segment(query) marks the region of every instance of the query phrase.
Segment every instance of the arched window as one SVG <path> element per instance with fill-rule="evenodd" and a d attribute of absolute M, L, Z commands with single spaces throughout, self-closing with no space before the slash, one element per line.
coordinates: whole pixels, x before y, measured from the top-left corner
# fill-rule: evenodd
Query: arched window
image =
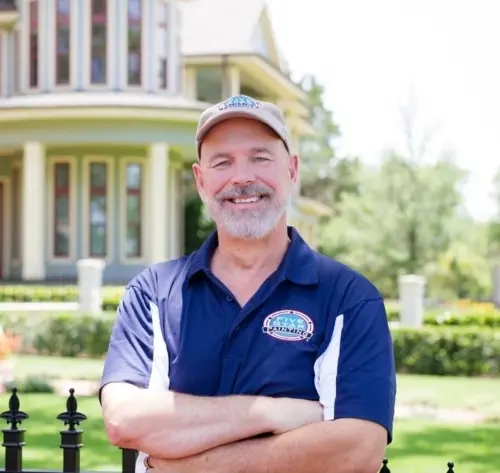
<path fill-rule="evenodd" d="M 91 84 L 102 85 L 106 84 L 107 80 L 107 21 L 108 17 L 107 4 L 107 0 L 91 0 L 91 26 L 90 39 L 91 43 L 90 60 L 91 65 L 90 70 L 91 80 Z"/>
<path fill-rule="evenodd" d="M 128 85 L 136 86 L 141 85 L 142 57 L 141 53 L 142 39 L 142 30 L 141 26 L 142 18 L 142 0 L 128 0 L 127 21 L 128 40 L 127 55 L 127 81 Z"/>
<path fill-rule="evenodd" d="M 39 84 L 38 69 L 38 55 L 39 33 L 39 4 L 38 0 L 30 0 L 29 5 L 29 84 L 30 88 L 37 88 Z"/>
<path fill-rule="evenodd" d="M 56 85 L 68 85 L 70 81 L 70 0 L 56 0 Z"/>

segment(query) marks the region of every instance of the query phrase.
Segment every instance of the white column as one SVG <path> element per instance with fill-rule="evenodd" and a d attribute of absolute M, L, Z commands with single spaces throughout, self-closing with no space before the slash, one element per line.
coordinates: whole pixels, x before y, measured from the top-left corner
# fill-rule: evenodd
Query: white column
<path fill-rule="evenodd" d="M 402 326 L 419 328 L 423 325 L 425 277 L 415 275 L 404 275 L 399 277 L 399 293 L 400 315 L 400 322 Z"/>
<path fill-rule="evenodd" d="M 46 223 L 45 212 L 46 205 L 45 192 L 46 181 L 45 162 L 45 151 L 43 145 L 38 142 L 28 142 L 24 144 L 22 191 L 23 192 L 22 207 L 22 280 L 41 280 L 45 278 L 45 227 Z"/>
<path fill-rule="evenodd" d="M 175 162 L 170 164 L 169 183 L 169 204 L 168 227 L 169 255 L 168 253 L 169 259 L 176 259 L 179 255 L 179 236 L 181 229 L 179 215 L 179 197 L 177 193 L 178 166 Z"/>
<path fill-rule="evenodd" d="M 148 172 L 148 183 L 150 216 L 150 220 L 147 233 L 149 237 L 149 260 L 151 264 L 167 260 L 169 245 L 167 231 L 169 224 L 168 217 L 169 199 L 170 195 L 168 190 L 170 181 L 169 176 L 169 148 L 168 143 L 158 142 L 150 144 L 148 152 L 149 161 Z"/>
<path fill-rule="evenodd" d="M 228 72 L 229 84 L 229 95 L 231 96 L 235 96 L 240 94 L 241 87 L 240 76 L 240 72 L 238 68 L 236 67 L 230 67 Z"/>

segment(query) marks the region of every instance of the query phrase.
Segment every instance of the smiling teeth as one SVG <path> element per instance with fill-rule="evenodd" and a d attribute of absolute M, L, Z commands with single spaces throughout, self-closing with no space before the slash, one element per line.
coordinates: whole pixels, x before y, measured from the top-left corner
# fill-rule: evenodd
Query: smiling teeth
<path fill-rule="evenodd" d="M 237 204 L 252 203 L 254 203 L 258 201 L 260 199 L 257 197 L 253 197 L 249 198 L 245 198 L 233 199 L 233 202 Z"/>

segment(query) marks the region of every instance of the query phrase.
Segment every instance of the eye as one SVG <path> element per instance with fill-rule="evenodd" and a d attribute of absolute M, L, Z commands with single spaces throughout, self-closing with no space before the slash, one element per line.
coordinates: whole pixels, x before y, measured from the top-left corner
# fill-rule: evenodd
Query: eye
<path fill-rule="evenodd" d="M 213 165 L 212 167 L 215 168 L 219 168 L 229 164 L 229 160 L 223 160 L 225 161 L 220 161 Z"/>
<path fill-rule="evenodd" d="M 253 159 L 254 161 L 263 162 L 269 161 L 269 159 L 264 157 L 254 157 Z"/>

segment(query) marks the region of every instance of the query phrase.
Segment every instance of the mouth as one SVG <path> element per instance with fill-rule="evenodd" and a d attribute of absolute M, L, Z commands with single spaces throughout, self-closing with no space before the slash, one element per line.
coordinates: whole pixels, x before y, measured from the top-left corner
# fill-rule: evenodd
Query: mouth
<path fill-rule="evenodd" d="M 243 197 L 228 199 L 228 201 L 234 204 L 239 205 L 245 205 L 257 203 L 265 198 L 267 198 L 267 196 L 263 195 L 257 195 L 255 196 Z"/>

